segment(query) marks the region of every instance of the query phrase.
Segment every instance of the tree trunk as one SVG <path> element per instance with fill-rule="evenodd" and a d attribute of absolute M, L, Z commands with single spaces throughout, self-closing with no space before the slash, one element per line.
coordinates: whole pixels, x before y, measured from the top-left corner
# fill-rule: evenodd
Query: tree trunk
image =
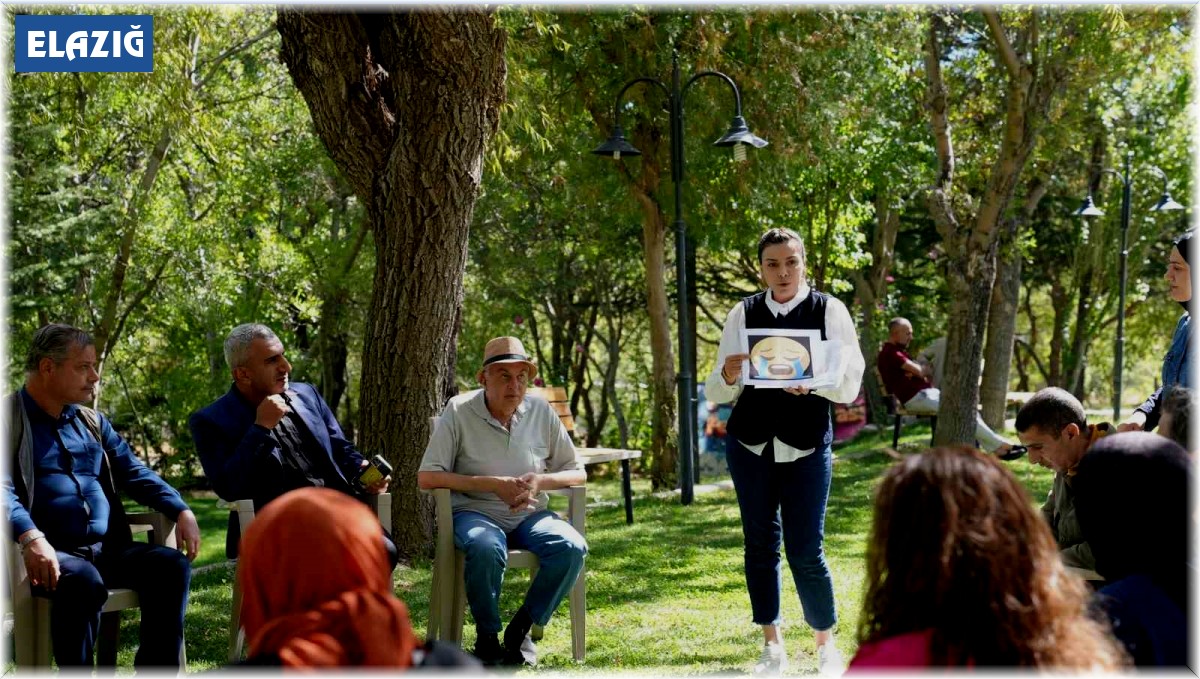
<path fill-rule="evenodd" d="M 980 391 L 983 418 L 991 428 L 998 430 L 1003 428 L 1007 404 L 1007 394 L 1010 368 L 1012 363 L 1021 278 L 1022 255 L 1019 249 L 1019 235 L 1032 217 L 1049 185 L 1039 179 L 1033 179 L 1020 215 L 1007 223 L 1000 241 L 1000 259 L 997 266 L 997 275 L 993 288 L 987 328 L 987 340 L 984 353 L 984 366 Z"/>
<path fill-rule="evenodd" d="M 430 434 L 429 419 L 439 410 L 455 350 L 456 316 L 462 301 L 469 223 L 480 186 L 486 142 L 496 129 L 505 80 L 504 35 L 488 11 L 459 9 L 325 14 L 281 10 L 276 24 L 282 37 L 281 56 L 309 107 L 317 134 L 367 211 L 374 234 L 376 265 L 364 344 L 360 399 L 360 449 L 367 455 L 382 453 L 393 465 L 393 537 L 402 556 L 411 557 L 426 550 L 432 526 L 430 507 L 417 488 L 416 471 Z"/>
<path fill-rule="evenodd" d="M 862 314 L 862 321 L 859 331 L 860 348 L 869 366 L 873 366 L 881 344 L 881 338 L 876 322 L 877 305 L 886 297 L 888 276 L 894 256 L 894 250 L 899 228 L 899 210 L 889 205 L 892 197 L 886 187 L 877 187 L 875 199 L 875 217 L 868 235 L 867 244 L 872 254 L 871 264 L 865 272 L 859 272 L 854 276 L 856 297 L 858 298 Z M 881 388 L 873 368 L 865 371 L 863 383 L 871 422 L 881 425 L 886 422 L 886 411 Z"/>
<path fill-rule="evenodd" d="M 675 395 L 676 375 L 669 320 L 669 309 L 665 274 L 666 268 L 665 255 L 667 228 L 661 207 L 651 191 L 643 187 L 657 186 L 659 168 L 648 159 L 652 156 L 647 153 L 643 158 L 643 170 L 639 186 L 633 187 L 643 211 L 643 258 L 646 275 L 647 298 L 652 359 L 651 389 L 652 393 L 651 424 L 651 482 L 654 491 L 676 488 L 678 476 L 678 450 Z"/>
<path fill-rule="evenodd" d="M 998 262 L 997 273 L 993 288 L 987 324 L 987 337 L 984 353 L 984 365 L 980 387 L 980 397 L 983 419 L 995 430 L 1003 428 L 1006 410 L 1009 375 L 1012 362 L 1022 261 L 1020 253 L 1009 253 Z"/>

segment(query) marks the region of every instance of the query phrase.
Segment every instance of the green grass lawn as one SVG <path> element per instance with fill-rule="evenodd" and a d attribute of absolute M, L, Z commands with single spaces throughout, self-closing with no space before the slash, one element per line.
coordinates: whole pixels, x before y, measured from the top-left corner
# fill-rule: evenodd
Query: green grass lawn
<path fill-rule="evenodd" d="M 607 501 L 589 510 L 587 535 L 590 546 L 587 568 L 587 660 L 579 666 L 571 658 L 569 624 L 565 599 L 539 646 L 542 664 L 538 670 L 596 673 L 705 674 L 750 671 L 761 645 L 760 631 L 752 624 L 742 571 L 742 541 L 736 501 L 732 490 L 698 494 L 693 504 L 683 508 L 676 499 L 653 498 L 647 480 L 635 479 L 635 525 L 625 525 L 617 474 L 608 473 L 589 484 L 589 501 Z M 890 428 L 885 436 L 871 436 L 838 448 L 826 523 L 826 550 L 833 574 L 838 616 L 837 643 L 848 659 L 855 650 L 854 634 L 863 588 L 865 546 L 870 526 L 872 491 L 891 459 L 881 452 L 890 442 Z M 221 666 L 225 659 L 232 570 L 215 566 L 194 577 L 186 625 L 188 669 L 195 672 Z M 794 584 L 785 566 L 783 601 L 784 632 L 792 662 L 790 673 L 809 674 L 816 670 L 810 630 L 805 626 Z M 427 628 L 431 565 L 426 559 L 398 568 L 396 594 L 408 604 L 414 626 L 422 638 Z M 214 498 L 191 499 L 201 524 L 204 542 L 196 566 L 222 563 L 227 512 L 217 510 Z M 1010 465 L 1037 501 L 1045 497 L 1052 475 L 1022 460 Z M 528 581 L 527 571 L 513 571 L 507 576 L 501 610 L 506 619 L 516 610 Z M 123 669 L 131 666 L 137 638 L 137 613 L 123 613 L 120 658 Z M 902 452 L 914 452 L 929 442 L 926 424 L 906 427 L 901 444 Z M 469 614 L 463 644 L 469 650 L 475 638 Z"/>

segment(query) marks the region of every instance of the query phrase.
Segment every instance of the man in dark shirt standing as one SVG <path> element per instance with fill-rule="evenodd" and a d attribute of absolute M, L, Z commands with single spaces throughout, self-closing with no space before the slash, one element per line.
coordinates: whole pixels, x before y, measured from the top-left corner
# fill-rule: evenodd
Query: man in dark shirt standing
<path fill-rule="evenodd" d="M 889 339 L 883 344 L 877 359 L 878 370 L 885 387 L 909 413 L 936 416 L 940 407 L 940 390 L 932 385 L 929 379 L 933 371 L 919 364 L 906 352 L 913 335 L 912 325 L 907 319 L 898 317 L 889 322 Z M 977 412 L 975 436 L 982 448 L 1005 459 L 1013 459 L 1020 456 L 1011 454 L 1015 444 L 1002 438 L 991 429 Z"/>
<path fill-rule="evenodd" d="M 92 401 L 99 378 L 93 341 L 85 331 L 66 325 L 50 324 L 36 331 L 26 361 L 26 386 L 11 396 L 6 409 L 12 464 L 3 477 L 4 495 L 12 535 L 19 545 L 35 595 L 52 599 L 51 630 L 53 653 L 59 667 L 90 666 L 102 608 L 110 587 L 132 588 L 139 594 L 141 613 L 140 647 L 135 657 L 135 666 L 179 666 L 185 612 L 190 585 L 190 561 L 198 554 L 200 535 L 196 519 L 177 492 L 141 463 L 103 415 L 76 404 Z M 171 548 L 133 541 L 117 491 L 123 490 L 134 500 L 176 520 L 178 538 L 188 555 Z"/>
<path fill-rule="evenodd" d="M 365 493 L 378 494 L 386 491 L 390 476 L 359 491 L 354 481 L 369 464 L 343 433 L 328 405 L 312 385 L 288 382 L 291 366 L 285 357 L 283 345 L 271 329 L 262 324 L 244 324 L 236 327 L 225 341 L 224 351 L 234 382 L 226 394 L 191 416 L 189 424 L 205 472 L 218 496 L 228 501 L 251 498 L 257 509 L 290 490 L 305 487 L 326 487 L 358 497 Z M 235 558 L 239 524 L 231 515 L 226 551 Z M 394 566 L 398 555 L 391 538 L 384 540 Z"/>

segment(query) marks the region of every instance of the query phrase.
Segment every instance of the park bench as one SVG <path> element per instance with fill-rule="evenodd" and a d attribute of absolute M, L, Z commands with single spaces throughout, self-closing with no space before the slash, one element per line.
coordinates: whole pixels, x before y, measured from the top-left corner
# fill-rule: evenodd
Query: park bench
<path fill-rule="evenodd" d="M 633 519 L 630 460 L 642 457 L 641 451 L 626 449 L 602 448 L 576 447 L 577 457 L 585 466 L 616 461 L 620 462 L 622 478 L 622 490 L 627 524 L 633 524 Z M 561 387 L 545 387 L 528 389 L 529 395 L 546 400 L 556 411 L 568 432 L 575 439 L 575 426 L 565 388 Z"/>
<path fill-rule="evenodd" d="M 931 432 L 930 445 L 933 446 L 934 435 L 936 434 L 937 416 L 920 413 L 911 413 L 906 410 L 896 397 L 889 392 L 876 366 L 875 371 L 876 378 L 881 394 L 884 398 L 888 414 L 894 417 L 892 449 L 898 449 L 898 441 L 902 424 L 902 418 L 906 416 L 913 417 L 929 417 L 931 422 Z"/>
<path fill-rule="evenodd" d="M 897 449 L 899 435 L 902 424 L 902 418 L 906 416 L 915 417 L 928 417 L 931 421 L 931 432 L 930 445 L 932 446 L 936 432 L 937 416 L 933 415 L 913 413 L 906 411 L 895 396 L 889 393 L 877 368 L 875 372 L 880 391 L 885 400 L 888 414 L 894 417 L 893 432 L 893 449 Z M 1006 392 L 1006 410 L 1010 408 L 1017 412 L 1032 396 L 1034 392 Z"/>

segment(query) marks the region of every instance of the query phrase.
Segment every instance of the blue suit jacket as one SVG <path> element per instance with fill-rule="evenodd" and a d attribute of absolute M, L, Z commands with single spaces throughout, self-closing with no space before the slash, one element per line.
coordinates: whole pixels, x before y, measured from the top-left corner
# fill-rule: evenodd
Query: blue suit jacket
<path fill-rule="evenodd" d="M 189 425 L 204 470 L 218 496 L 228 501 L 251 498 L 260 506 L 290 489 L 282 486 L 283 481 L 281 452 L 275 439 L 267 429 L 254 424 L 257 407 L 249 404 L 232 385 L 226 394 L 190 417 Z M 292 408 L 315 438 L 343 480 L 353 487 L 349 480 L 355 478 L 363 457 L 346 438 L 329 407 L 314 387 L 304 383 L 292 383 L 286 393 Z"/>

